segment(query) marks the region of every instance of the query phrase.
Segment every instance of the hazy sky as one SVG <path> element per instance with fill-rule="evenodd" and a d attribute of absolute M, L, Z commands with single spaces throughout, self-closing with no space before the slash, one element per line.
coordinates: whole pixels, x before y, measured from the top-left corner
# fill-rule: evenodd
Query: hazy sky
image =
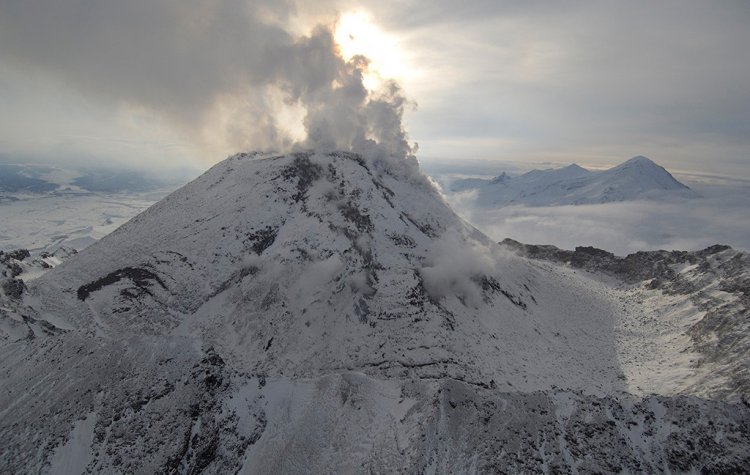
<path fill-rule="evenodd" d="M 404 110 L 409 140 L 419 142 L 418 158 L 469 158 L 614 164 L 641 153 L 669 168 L 750 177 L 750 3 L 743 1 L 574 1 L 558 2 L 444 1 L 288 2 L 267 0 L 202 2 L 195 0 L 0 0 L 0 156 L 29 160 L 91 160 L 168 167 L 186 163 L 205 167 L 238 149 L 283 148 L 314 133 L 313 143 L 354 144 L 362 134 L 404 148 L 400 118 Z M 350 59 L 355 53 L 370 56 L 369 71 L 360 79 L 361 68 Z M 401 90 L 381 79 L 398 79 Z"/>

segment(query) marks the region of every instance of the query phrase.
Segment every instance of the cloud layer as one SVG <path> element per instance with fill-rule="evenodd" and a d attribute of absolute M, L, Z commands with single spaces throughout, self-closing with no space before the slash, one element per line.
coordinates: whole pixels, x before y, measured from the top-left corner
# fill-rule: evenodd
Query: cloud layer
<path fill-rule="evenodd" d="M 455 195 L 448 200 L 458 213 L 498 242 L 508 237 L 524 243 L 537 244 L 552 244 L 565 249 L 589 245 L 622 255 L 642 250 L 660 249 L 673 250 L 699 250 L 716 243 L 727 244 L 739 249 L 750 250 L 750 237 L 747 227 L 750 222 L 750 209 L 746 206 L 750 199 L 750 184 L 691 184 L 693 188 L 702 194 L 703 198 L 671 202 L 639 201 L 594 205 L 537 207 L 513 206 L 492 210 L 475 208 L 469 194 Z"/>

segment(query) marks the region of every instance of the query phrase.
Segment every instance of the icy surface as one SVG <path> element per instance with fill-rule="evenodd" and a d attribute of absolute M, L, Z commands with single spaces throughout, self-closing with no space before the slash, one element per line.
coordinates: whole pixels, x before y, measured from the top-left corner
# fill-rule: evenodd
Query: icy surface
<path fill-rule="evenodd" d="M 458 218 L 410 162 L 394 165 L 345 152 L 317 154 L 310 152 L 286 156 L 239 154 L 221 163 L 61 265 L 34 279 L 13 303 L 3 297 L 5 335 L 0 344 L 0 439 L 4 441 L 0 471 L 50 471 L 75 454 L 83 454 L 87 471 L 113 473 L 257 473 L 566 471 L 570 472 L 738 470 L 748 464 L 748 408 L 708 389 L 718 381 L 709 374 L 695 387 L 666 382 L 636 393 L 626 362 L 635 353 L 624 341 L 623 300 L 600 281 L 558 265 L 528 260 L 496 244 Z"/>
<path fill-rule="evenodd" d="M 167 191 L 160 192 L 117 194 L 93 193 L 86 192 L 45 194 L 14 194 L 15 200 L 0 200 L 0 250 L 8 250 L 24 248 L 37 252 L 47 251 L 52 252 L 62 245 L 80 250 L 94 243 L 166 195 Z"/>

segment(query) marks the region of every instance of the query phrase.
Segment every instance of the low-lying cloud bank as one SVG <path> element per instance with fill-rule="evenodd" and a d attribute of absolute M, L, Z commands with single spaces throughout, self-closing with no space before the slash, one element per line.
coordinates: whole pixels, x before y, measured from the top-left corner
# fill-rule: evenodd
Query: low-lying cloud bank
<path fill-rule="evenodd" d="M 691 184 L 704 198 L 672 202 L 638 201 L 593 205 L 538 207 L 514 206 L 491 210 L 475 208 L 471 193 L 447 196 L 447 200 L 458 213 L 497 242 L 508 237 L 525 243 L 550 244 L 569 249 L 579 246 L 590 245 L 623 255 L 641 250 L 663 249 L 670 250 L 697 250 L 716 243 L 727 244 L 737 249 L 750 250 L 750 183 L 736 183 L 729 184 Z"/>

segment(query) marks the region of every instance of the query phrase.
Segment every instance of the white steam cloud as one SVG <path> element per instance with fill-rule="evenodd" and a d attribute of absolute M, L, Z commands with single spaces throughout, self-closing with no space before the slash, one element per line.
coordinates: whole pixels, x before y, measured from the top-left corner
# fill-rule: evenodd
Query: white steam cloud
<path fill-rule="evenodd" d="M 323 149 L 370 150 L 375 147 L 383 154 L 406 157 L 413 154 L 416 147 L 410 144 L 401 119 L 407 100 L 398 84 L 387 80 L 380 91 L 369 91 L 362 81 L 368 67 L 368 59 L 358 55 L 346 61 L 340 53 L 333 34 L 334 21 L 315 26 L 305 34 L 295 34 L 290 27 L 296 8 L 291 2 L 272 0 L 220 0 L 208 2 L 200 0 L 99 0 L 93 3 L 74 0 L 7 0 L 0 5 L 0 42 L 3 62 L 54 77 L 96 101 L 150 111 L 206 149 L 225 153 L 239 149 L 288 150 L 297 147 Z"/>
<path fill-rule="evenodd" d="M 434 242 L 424 266 L 420 271 L 426 291 L 434 300 L 439 300 L 448 295 L 456 295 L 472 307 L 478 307 L 482 301 L 481 289 L 475 280 L 485 275 L 493 275 L 496 263 L 492 250 L 484 244 L 454 232 L 447 232 L 439 239 Z"/>

